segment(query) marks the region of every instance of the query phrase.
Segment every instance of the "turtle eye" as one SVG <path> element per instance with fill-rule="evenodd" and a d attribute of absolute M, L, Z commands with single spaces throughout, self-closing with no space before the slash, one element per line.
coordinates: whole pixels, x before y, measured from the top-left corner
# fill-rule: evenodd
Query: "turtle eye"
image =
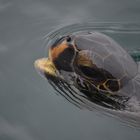
<path fill-rule="evenodd" d="M 72 39 L 69 35 L 66 39 L 67 42 L 71 42 L 72 40 Z"/>

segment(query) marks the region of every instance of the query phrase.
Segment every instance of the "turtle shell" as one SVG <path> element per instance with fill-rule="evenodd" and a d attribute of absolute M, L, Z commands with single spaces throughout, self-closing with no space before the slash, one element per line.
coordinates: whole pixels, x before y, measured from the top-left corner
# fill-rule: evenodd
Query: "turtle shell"
<path fill-rule="evenodd" d="M 132 59 L 130 55 L 117 43 L 114 40 L 107 36 L 101 33 L 97 32 L 93 32 L 87 33 L 86 32 L 80 33 L 82 32 L 72 35 L 71 37 L 77 50 L 77 54 L 75 57 L 74 62 L 72 65 L 73 68 L 75 73 L 79 76 L 83 77 L 89 81 L 99 90 L 114 92 L 118 91 L 127 84 L 130 80 L 136 76 L 138 70 L 136 62 Z"/>

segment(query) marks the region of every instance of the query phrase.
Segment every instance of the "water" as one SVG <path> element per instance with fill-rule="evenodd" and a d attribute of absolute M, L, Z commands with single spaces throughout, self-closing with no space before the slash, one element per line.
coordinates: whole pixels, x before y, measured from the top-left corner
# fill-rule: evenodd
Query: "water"
<path fill-rule="evenodd" d="M 63 140 L 67 139 L 93 139 L 97 140 L 104 139 L 125 140 L 123 139 L 132 140 L 130 139 L 139 140 L 140 136 L 139 129 L 127 125 L 112 117 L 104 115 L 99 112 L 91 112 L 87 110 L 80 110 L 68 102 L 60 96 L 57 96 L 54 89 L 49 85 L 47 81 L 38 75 L 35 70 L 33 64 L 36 59 L 44 56 L 48 52 L 45 52 L 44 39 L 45 35 L 51 31 L 61 26 L 78 22 L 94 21 L 95 22 L 107 22 L 111 23 L 133 22 L 138 23 L 140 20 L 139 16 L 140 14 L 140 2 L 137 0 L 129 2 L 125 0 L 121 1 L 109 0 L 105 3 L 103 0 L 87 1 L 63 1 L 59 2 L 38 0 L 32 1 L 34 0 L 0 0 L 0 63 L 1 67 L 0 72 L 0 140 L 41 140 L 54 140 L 59 139 Z M 125 34 L 126 36 L 118 34 L 114 34 L 114 37 L 121 45 L 129 50 L 138 50 L 140 45 L 139 36 L 135 34 Z M 134 28 L 140 29 L 136 27 L 137 23 Z"/>

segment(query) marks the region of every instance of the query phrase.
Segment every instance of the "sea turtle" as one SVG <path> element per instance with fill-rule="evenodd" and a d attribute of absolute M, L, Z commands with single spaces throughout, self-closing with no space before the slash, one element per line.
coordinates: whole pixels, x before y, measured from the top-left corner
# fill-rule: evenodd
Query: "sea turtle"
<path fill-rule="evenodd" d="M 138 65 L 128 53 L 117 43 L 113 39 L 106 35 L 102 33 L 96 32 L 90 32 L 78 32 L 68 35 L 63 36 L 59 38 L 49 46 L 49 54 L 48 58 L 42 58 L 35 61 L 35 66 L 38 71 L 49 80 L 56 90 L 60 89 L 59 90 L 60 93 L 64 93 L 63 96 L 77 103 L 77 100 L 82 100 L 81 97 L 87 99 L 92 102 L 105 107 L 115 109 L 124 109 L 128 108 L 130 100 L 133 96 L 140 97 L 140 86 Z M 76 94 L 79 92 L 80 90 L 80 94 Z M 74 90 L 74 88 L 79 90 Z M 72 94 L 72 97 L 69 95 Z"/>

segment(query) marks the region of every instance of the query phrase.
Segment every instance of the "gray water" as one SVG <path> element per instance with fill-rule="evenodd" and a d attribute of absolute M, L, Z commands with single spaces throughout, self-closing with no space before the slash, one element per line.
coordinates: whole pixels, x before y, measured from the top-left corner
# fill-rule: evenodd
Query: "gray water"
<path fill-rule="evenodd" d="M 140 129 L 133 127 L 131 127 L 115 118 L 104 115 L 100 112 L 92 112 L 88 110 L 80 110 L 68 102 L 60 96 L 57 96 L 54 89 L 49 85 L 47 81 L 38 75 L 35 70 L 33 64 L 36 59 L 44 56 L 48 52 L 44 52 L 45 48 L 43 39 L 46 34 L 55 29 L 61 26 L 78 22 L 82 23 L 87 21 L 107 23 L 124 23 L 133 22 L 137 23 L 140 22 L 140 0 L 135 0 L 131 1 L 123 0 L 118 1 L 110 0 L 103 1 L 103 0 L 69 1 L 61 0 L 63 1 L 37 0 L 0 0 L 0 140 L 79 140 L 102 140 L 100 139 L 109 140 L 140 140 Z M 117 41 L 126 48 L 128 47 L 131 50 L 139 49 L 140 41 L 140 36 L 136 33 L 126 36 L 118 34 L 112 34 Z"/>

